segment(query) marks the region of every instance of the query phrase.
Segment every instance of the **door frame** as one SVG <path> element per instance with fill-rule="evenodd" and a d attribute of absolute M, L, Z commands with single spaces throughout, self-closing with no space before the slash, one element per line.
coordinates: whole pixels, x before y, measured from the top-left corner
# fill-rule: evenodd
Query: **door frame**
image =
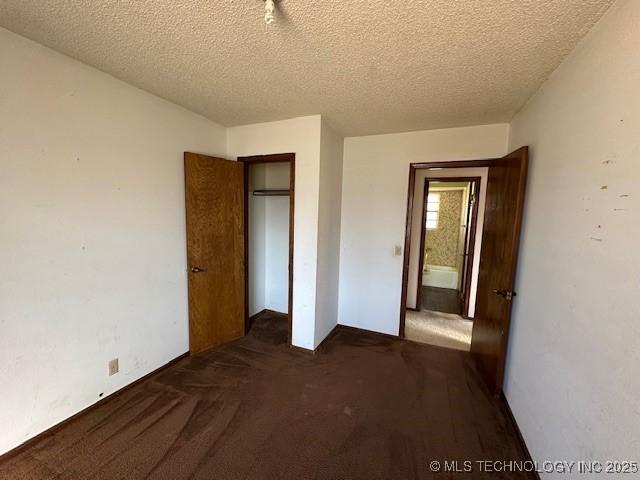
<path fill-rule="evenodd" d="M 424 226 L 426 222 L 427 200 L 430 183 L 436 181 L 441 183 L 462 182 L 468 182 L 474 185 L 474 194 L 476 199 L 473 203 L 473 208 L 469 209 L 469 204 L 466 206 L 469 216 L 467 220 L 467 227 L 464 240 L 465 248 L 468 242 L 468 254 L 464 255 L 463 262 L 460 272 L 464 274 L 464 292 L 461 316 L 464 318 L 469 318 L 468 314 L 470 301 L 470 289 L 474 259 L 480 189 L 481 177 L 475 176 L 469 176 L 465 177 L 426 177 L 424 181 L 424 189 L 422 209 L 422 225 Z M 426 228 L 421 228 L 419 258 L 417 276 L 416 309 L 421 311 L 422 297 L 422 275 L 424 267 L 425 233 Z"/>
<path fill-rule="evenodd" d="M 288 281 L 288 328 L 287 339 L 288 345 L 292 345 L 293 301 L 293 279 L 294 257 L 294 216 L 295 194 L 295 153 L 281 153 L 279 154 L 258 155 L 250 156 L 241 156 L 236 159 L 244 164 L 244 192 L 245 196 L 244 215 L 244 240 L 245 284 L 245 334 L 249 332 L 250 327 L 249 300 L 249 169 L 251 165 L 269 163 L 289 163 L 290 167 L 289 184 L 289 261 L 288 272 L 289 276 Z"/>
<path fill-rule="evenodd" d="M 407 208 L 405 228 L 404 251 L 402 280 L 399 330 L 398 334 L 400 338 L 405 338 L 405 324 L 407 307 L 406 303 L 408 288 L 412 223 L 414 204 L 415 181 L 416 171 L 422 169 L 441 170 L 451 168 L 474 168 L 489 167 L 495 164 L 500 158 L 490 158 L 488 159 L 449 161 L 424 162 L 412 163 L 410 165 L 407 201 Z"/>

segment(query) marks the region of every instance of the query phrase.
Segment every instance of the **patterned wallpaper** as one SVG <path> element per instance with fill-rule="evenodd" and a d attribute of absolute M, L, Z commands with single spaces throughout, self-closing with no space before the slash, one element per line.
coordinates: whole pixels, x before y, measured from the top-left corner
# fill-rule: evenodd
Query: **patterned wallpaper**
<path fill-rule="evenodd" d="M 439 215 L 438 228 L 433 230 L 426 230 L 425 241 L 425 264 L 448 266 L 457 267 L 461 258 L 458 254 L 458 245 L 460 230 L 462 202 L 463 198 L 462 194 L 462 190 L 440 191 L 440 211 Z"/>

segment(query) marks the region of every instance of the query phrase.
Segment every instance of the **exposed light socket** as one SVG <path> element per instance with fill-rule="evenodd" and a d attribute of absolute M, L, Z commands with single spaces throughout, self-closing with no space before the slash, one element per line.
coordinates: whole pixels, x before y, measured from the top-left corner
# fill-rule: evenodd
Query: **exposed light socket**
<path fill-rule="evenodd" d="M 116 358 L 109 361 L 108 366 L 109 376 L 111 376 L 119 372 L 119 367 L 118 358 Z"/>

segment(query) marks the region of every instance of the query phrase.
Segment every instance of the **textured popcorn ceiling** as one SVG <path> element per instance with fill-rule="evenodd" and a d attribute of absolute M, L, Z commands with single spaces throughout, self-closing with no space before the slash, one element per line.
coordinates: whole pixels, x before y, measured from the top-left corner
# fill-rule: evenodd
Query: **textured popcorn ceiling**
<path fill-rule="evenodd" d="M 613 1 L 607 0 L 279 0 L 275 25 L 268 26 L 263 22 L 264 4 L 263 0 L 4 0 L 0 4 L 0 25 L 93 66 L 227 126 L 282 119 L 321 112 L 344 135 L 358 135 L 509 121 Z"/>

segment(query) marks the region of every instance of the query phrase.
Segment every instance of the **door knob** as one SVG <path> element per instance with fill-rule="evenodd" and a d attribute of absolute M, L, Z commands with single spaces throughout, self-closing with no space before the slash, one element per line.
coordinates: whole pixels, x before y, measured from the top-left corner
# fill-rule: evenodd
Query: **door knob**
<path fill-rule="evenodd" d="M 512 300 L 513 297 L 517 295 L 516 292 L 510 291 L 503 289 L 494 289 L 493 292 L 495 294 L 503 297 L 507 299 L 508 300 Z"/>
<path fill-rule="evenodd" d="M 193 273 L 197 273 L 204 272 L 205 270 L 198 267 L 191 267 L 191 272 Z"/>

